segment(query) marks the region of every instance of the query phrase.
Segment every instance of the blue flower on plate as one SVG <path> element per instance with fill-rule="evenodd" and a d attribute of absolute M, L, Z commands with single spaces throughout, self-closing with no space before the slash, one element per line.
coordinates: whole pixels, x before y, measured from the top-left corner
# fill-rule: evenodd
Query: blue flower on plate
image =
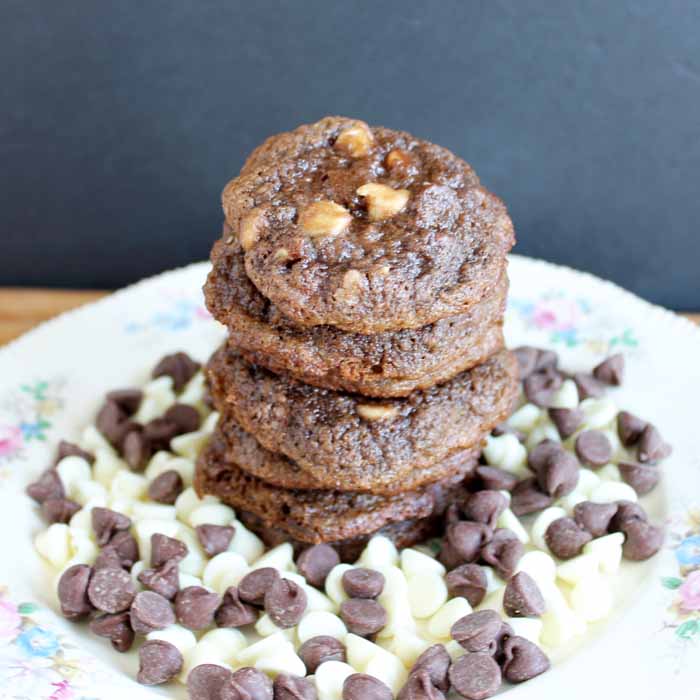
<path fill-rule="evenodd" d="M 35 626 L 26 630 L 17 638 L 16 643 L 18 647 L 31 657 L 39 657 L 44 658 L 53 656 L 58 650 L 60 646 L 58 639 L 54 633 L 46 629 L 39 626 Z"/>
<path fill-rule="evenodd" d="M 700 566 L 700 535 L 694 535 L 684 539 L 676 549 L 675 554 L 677 561 L 684 566 Z"/>

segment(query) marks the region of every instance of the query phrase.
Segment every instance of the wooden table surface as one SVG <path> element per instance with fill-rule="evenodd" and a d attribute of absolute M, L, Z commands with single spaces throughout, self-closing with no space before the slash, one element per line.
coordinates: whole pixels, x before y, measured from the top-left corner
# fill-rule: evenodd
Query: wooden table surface
<path fill-rule="evenodd" d="M 0 288 L 0 346 L 27 331 L 39 323 L 48 319 L 60 313 L 105 296 L 109 292 L 88 290 L 82 291 L 34 289 L 7 288 Z M 700 323 L 700 314 L 682 314 Z"/>

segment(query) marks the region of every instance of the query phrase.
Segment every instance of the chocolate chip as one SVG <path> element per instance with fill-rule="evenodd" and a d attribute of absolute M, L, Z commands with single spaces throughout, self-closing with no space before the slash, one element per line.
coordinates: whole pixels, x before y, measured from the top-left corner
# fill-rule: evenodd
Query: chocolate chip
<path fill-rule="evenodd" d="M 623 445 L 629 447 L 637 443 L 647 425 L 647 422 L 626 411 L 620 411 L 617 417 L 617 424 L 618 434 Z"/>
<path fill-rule="evenodd" d="M 451 663 L 451 658 L 443 644 L 434 644 L 423 652 L 415 662 L 411 670 L 411 674 L 426 672 L 428 675 L 432 684 L 440 690 L 446 693 L 449 689 L 449 678 L 448 674 Z"/>
<path fill-rule="evenodd" d="M 378 597 L 383 591 L 385 584 L 385 577 L 381 572 L 366 568 L 359 567 L 348 570 L 342 575 L 342 584 L 345 591 L 350 598 L 358 598 L 373 599 Z"/>
<path fill-rule="evenodd" d="M 502 621 L 500 616 L 494 610 L 486 609 L 468 614 L 453 624 L 450 633 L 452 638 L 468 651 L 472 652 L 483 651 L 495 652 L 495 641 L 500 632 Z"/>
<path fill-rule="evenodd" d="M 178 425 L 162 416 L 151 420 L 143 428 L 143 435 L 144 441 L 149 447 L 151 452 L 155 452 L 163 450 L 169 450 L 171 440 L 178 435 Z"/>
<path fill-rule="evenodd" d="M 182 541 L 165 535 L 161 533 L 154 533 L 151 537 L 151 567 L 158 568 L 167 562 L 173 560 L 180 561 L 186 557 L 189 551 L 186 545 Z"/>
<path fill-rule="evenodd" d="M 64 571 L 59 580 L 57 588 L 57 594 L 63 616 L 71 620 L 75 620 L 85 616 L 92 612 L 93 608 L 87 593 L 89 584 L 93 571 L 89 565 L 78 564 L 70 567 Z"/>
<path fill-rule="evenodd" d="M 116 511 L 103 507 L 94 507 L 91 512 L 91 520 L 97 543 L 100 546 L 104 546 L 111 540 L 115 533 L 129 529 L 131 525 L 131 520 L 126 516 Z"/>
<path fill-rule="evenodd" d="M 598 468 L 608 463 L 612 456 L 613 450 L 611 443 L 605 434 L 597 430 L 587 430 L 580 433 L 577 437 L 575 443 L 575 450 L 578 457 L 582 463 L 593 468 Z"/>
<path fill-rule="evenodd" d="M 96 609 L 109 613 L 118 613 L 129 609 L 137 593 L 136 587 L 129 573 L 122 569 L 108 568 L 95 570 L 90 580 L 87 591 L 90 602 Z"/>
<path fill-rule="evenodd" d="M 306 549 L 298 556 L 296 564 L 299 571 L 310 585 L 320 588 L 324 586 L 326 578 L 331 570 L 340 563 L 340 557 L 334 548 L 326 544 L 319 544 Z"/>
<path fill-rule="evenodd" d="M 418 672 L 411 673 L 406 683 L 398 695 L 398 700 L 445 700 L 445 694 L 432 684 L 429 674 L 423 670 Z"/>
<path fill-rule="evenodd" d="M 124 568 L 123 565 L 122 560 L 116 548 L 110 545 L 108 545 L 102 549 L 98 555 L 94 563 L 94 570 L 105 568 Z"/>
<path fill-rule="evenodd" d="M 138 411 L 143 398 L 143 392 L 135 388 L 128 388 L 109 392 L 106 396 L 106 401 L 116 403 L 119 408 L 123 411 L 126 416 L 131 417 Z"/>
<path fill-rule="evenodd" d="M 114 614 L 107 614 L 94 618 L 90 623 L 89 628 L 95 635 L 109 639 L 113 648 L 117 651 L 123 653 L 127 652 L 131 647 L 135 638 L 135 634 L 130 624 L 130 617 L 128 611 Z"/>
<path fill-rule="evenodd" d="M 529 478 L 518 482 L 511 493 L 512 497 L 510 507 L 513 513 L 517 516 L 525 515 L 542 510 L 552 504 L 552 497 L 541 491 L 535 478 Z"/>
<path fill-rule="evenodd" d="M 640 463 L 644 463 L 655 464 L 669 456 L 672 450 L 670 446 L 663 439 L 659 431 L 655 426 L 648 424 L 644 429 L 639 439 L 637 456 Z"/>
<path fill-rule="evenodd" d="M 622 530 L 625 535 L 625 541 L 623 545 L 623 556 L 627 559 L 633 561 L 640 561 L 645 560 L 657 553 L 663 544 L 664 536 L 663 529 L 646 521 L 634 519 L 629 519 L 622 526 Z"/>
<path fill-rule="evenodd" d="M 517 635 L 507 638 L 503 645 L 503 652 L 504 660 L 502 665 L 504 678 L 512 683 L 518 683 L 526 681 L 547 671 L 550 667 L 550 663 L 547 657 L 537 645 L 526 639 Z"/>
<path fill-rule="evenodd" d="M 449 525 L 446 532 L 445 541 L 439 557 L 441 562 L 450 570 L 463 563 L 470 563 L 476 560 L 484 544 L 490 540 L 493 534 L 491 528 L 482 523 L 466 522 L 461 521 Z"/>
<path fill-rule="evenodd" d="M 482 567 L 477 564 L 470 563 L 459 566 L 448 573 L 445 578 L 446 583 L 450 597 L 462 597 L 466 598 L 472 607 L 476 607 L 484 599 L 488 585 L 486 575 Z"/>
<path fill-rule="evenodd" d="M 313 683 L 305 678 L 290 675 L 281 672 L 275 679 L 273 684 L 274 700 L 317 700 L 317 696 L 316 689 Z"/>
<path fill-rule="evenodd" d="M 175 598 L 175 611 L 177 619 L 184 626 L 192 630 L 198 630 L 203 629 L 213 624 L 215 612 L 221 603 L 221 599 L 219 595 L 199 586 L 190 586 L 179 591 Z"/>
<path fill-rule="evenodd" d="M 107 401 L 100 410 L 96 418 L 96 427 L 113 446 L 120 448 L 123 440 L 130 427 L 127 415 L 121 407 L 114 401 Z"/>
<path fill-rule="evenodd" d="M 499 468 L 481 465 L 475 469 L 476 475 L 480 478 L 483 488 L 491 490 L 500 490 L 511 491 L 517 483 L 517 477 L 511 473 L 505 470 Z"/>
<path fill-rule="evenodd" d="M 454 661 L 449 672 L 451 682 L 457 692 L 468 700 L 485 700 L 497 692 L 501 684 L 501 671 L 498 665 L 489 654 L 481 653 L 468 653 Z"/>
<path fill-rule="evenodd" d="M 163 418 L 171 423 L 175 426 L 176 435 L 184 434 L 194 432 L 199 429 L 201 422 L 201 417 L 197 409 L 190 405 L 186 404 L 176 403 L 169 408 L 165 413 Z"/>
<path fill-rule="evenodd" d="M 660 474 L 659 470 L 656 466 L 627 462 L 619 462 L 618 467 L 622 479 L 633 488 L 638 495 L 644 495 L 653 490 L 660 480 Z"/>
<path fill-rule="evenodd" d="M 48 469 L 42 473 L 39 479 L 28 486 L 26 490 L 27 495 L 40 505 L 45 501 L 51 499 L 60 499 L 65 497 L 65 491 L 58 472 L 54 469 Z"/>
<path fill-rule="evenodd" d="M 138 581 L 146 588 L 160 595 L 169 600 L 173 600 L 179 589 L 179 569 L 177 560 L 172 560 L 163 564 L 158 568 L 145 569 L 138 574 Z"/>
<path fill-rule="evenodd" d="M 303 589 L 296 583 L 288 579 L 281 578 L 273 583 L 265 594 L 264 605 L 266 612 L 275 625 L 282 628 L 289 628 L 294 626 L 298 623 L 307 607 L 307 596 Z"/>
<path fill-rule="evenodd" d="M 552 454 L 537 474 L 537 483 L 545 493 L 554 498 L 560 498 L 570 493 L 576 488 L 579 478 L 579 464 L 572 453 L 562 449 Z"/>
<path fill-rule="evenodd" d="M 273 683 L 265 674 L 258 670 L 250 667 L 246 667 L 235 672 L 228 681 L 221 694 L 221 700 L 273 700 Z"/>
<path fill-rule="evenodd" d="M 506 586 L 503 601 L 503 607 L 509 617 L 539 617 L 545 612 L 545 602 L 539 588 L 533 578 L 525 572 L 518 572 L 511 577 Z"/>
<path fill-rule="evenodd" d="M 153 379 L 163 376 L 170 376 L 173 380 L 173 385 L 176 392 L 180 392 L 198 371 L 201 365 L 194 361 L 185 352 L 179 352 L 163 357 L 157 364 L 152 373 Z"/>
<path fill-rule="evenodd" d="M 42 515 L 47 522 L 51 524 L 56 523 L 68 523 L 74 514 L 78 512 L 81 508 L 79 504 L 69 499 L 61 498 L 48 498 L 41 505 L 41 509 Z"/>
<path fill-rule="evenodd" d="M 563 517 L 551 522 L 545 533 L 545 542 L 554 555 L 561 559 L 569 559 L 579 554 L 584 546 L 592 539 L 592 535 L 581 527 L 574 519 L 567 517 Z"/>
<path fill-rule="evenodd" d="M 502 578 L 507 579 L 513 574 L 518 563 L 524 552 L 524 546 L 513 532 L 504 528 L 495 531 L 492 539 L 481 550 L 481 559 L 488 564 L 493 567 Z"/>
<path fill-rule="evenodd" d="M 589 398 L 601 398 L 605 393 L 605 389 L 604 385 L 591 375 L 586 373 L 577 373 L 572 376 L 577 388 L 580 402 Z"/>
<path fill-rule="evenodd" d="M 184 486 L 180 474 L 175 470 L 167 470 L 159 475 L 149 484 L 148 491 L 148 495 L 150 499 L 159 503 L 170 505 L 174 504 L 177 498 L 183 490 Z"/>
<path fill-rule="evenodd" d="M 647 522 L 648 516 L 642 507 L 638 503 L 622 500 L 616 502 L 616 512 L 611 520 L 608 528 L 609 532 L 617 532 L 622 531 L 623 527 L 628 521 L 637 520 Z"/>
<path fill-rule="evenodd" d="M 578 408 L 549 408 L 548 412 L 550 419 L 555 426 L 562 440 L 564 440 L 573 435 L 578 428 L 584 421 L 584 414 L 582 410 Z"/>
<path fill-rule="evenodd" d="M 138 545 L 132 534 L 128 531 L 120 531 L 113 535 L 108 544 L 109 547 L 114 548 L 119 555 L 123 568 L 130 570 L 133 565 L 139 558 L 139 552 Z"/>
<path fill-rule="evenodd" d="M 617 511 L 617 506 L 612 503 L 596 503 L 589 501 L 585 501 L 577 504 L 574 508 L 573 514 L 574 519 L 579 526 L 588 532 L 595 538 L 603 536 L 607 533 L 611 522 Z"/>
<path fill-rule="evenodd" d="M 505 496 L 497 491 L 491 490 L 484 490 L 471 494 L 463 507 L 463 512 L 466 518 L 473 521 L 486 524 L 491 528 L 495 528 L 498 517 L 508 508 L 508 501 Z"/>
<path fill-rule="evenodd" d="M 320 635 L 307 640 L 298 650 L 298 654 L 304 663 L 308 674 L 314 674 L 318 666 L 327 661 L 346 661 L 346 651 L 344 645 L 338 640 L 330 636 Z"/>
<path fill-rule="evenodd" d="M 599 381 L 608 385 L 618 386 L 622 384 L 624 373 L 624 356 L 619 353 L 609 357 L 599 364 L 593 370 L 593 376 Z"/>
<path fill-rule="evenodd" d="M 194 667 L 187 676 L 187 690 L 189 700 L 221 700 L 221 694 L 224 687 L 230 680 L 233 675 L 232 671 L 217 664 L 201 664 Z"/>
<path fill-rule="evenodd" d="M 235 532 L 234 526 L 225 526 L 210 524 L 202 524 L 195 528 L 197 536 L 202 548 L 209 557 L 213 557 L 227 550 Z"/>
<path fill-rule="evenodd" d="M 528 401 L 540 407 L 546 407 L 550 404 L 554 394 L 561 386 L 563 382 L 562 376 L 559 372 L 552 368 L 547 368 L 533 373 L 526 378 L 523 384 L 524 392 Z"/>
<path fill-rule="evenodd" d="M 130 619 L 133 630 L 137 633 L 145 636 L 151 632 L 164 629 L 175 623 L 175 615 L 168 599 L 153 591 L 143 591 L 138 593 L 134 599 L 130 609 Z"/>
<path fill-rule="evenodd" d="M 215 614 L 215 622 L 218 627 L 227 628 L 236 628 L 255 623 L 258 618 L 258 611 L 254 606 L 244 603 L 240 599 L 238 590 L 235 586 L 231 586 L 225 592 L 222 603 Z"/>
<path fill-rule="evenodd" d="M 66 457 L 71 456 L 76 456 L 81 458 L 88 462 L 91 466 L 94 463 L 95 459 L 94 455 L 84 450 L 76 444 L 63 440 L 59 442 L 55 463 L 57 464 Z"/>
<path fill-rule="evenodd" d="M 132 471 L 139 472 L 143 471 L 147 464 L 153 454 L 153 447 L 143 430 L 137 429 L 131 429 L 125 436 L 122 442 L 122 452 L 124 459 Z"/>
<path fill-rule="evenodd" d="M 384 608 L 377 601 L 370 599 L 354 598 L 346 600 L 341 604 L 340 611 L 340 617 L 345 623 L 349 631 L 360 636 L 368 637 L 377 633 L 387 624 L 387 614 Z"/>
<path fill-rule="evenodd" d="M 520 346 L 512 351 L 518 361 L 520 381 L 523 381 L 531 374 L 536 371 L 547 369 L 555 369 L 558 364 L 558 357 L 555 352 L 530 346 Z"/>
<path fill-rule="evenodd" d="M 280 578 L 279 572 L 274 567 L 263 567 L 246 574 L 241 580 L 238 585 L 238 592 L 241 600 L 246 603 L 261 606 L 264 604 L 265 594 Z"/>
<path fill-rule="evenodd" d="M 528 454 L 528 466 L 536 475 L 545 466 L 551 457 L 565 451 L 561 444 L 551 439 L 545 439 L 537 444 Z"/>
<path fill-rule="evenodd" d="M 139 669 L 136 680 L 143 685 L 156 685 L 167 683 L 181 672 L 183 664 L 183 658 L 179 650 L 171 643 L 161 640 L 148 640 L 139 648 Z"/>
<path fill-rule="evenodd" d="M 356 673 L 347 677 L 344 682 L 342 692 L 342 700 L 393 700 L 393 694 L 389 687 L 385 685 L 382 681 L 370 675 L 360 673 Z"/>

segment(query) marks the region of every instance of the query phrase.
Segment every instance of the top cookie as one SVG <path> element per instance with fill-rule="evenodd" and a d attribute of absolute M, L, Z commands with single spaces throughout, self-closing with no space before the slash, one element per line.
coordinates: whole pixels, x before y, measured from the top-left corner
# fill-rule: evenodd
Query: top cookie
<path fill-rule="evenodd" d="M 224 244 L 243 248 L 247 275 L 262 294 L 275 304 L 281 313 L 301 326 L 331 325 L 350 332 L 369 333 L 419 327 L 467 310 L 497 284 L 506 266 L 506 254 L 515 241 L 512 224 L 502 201 L 482 187 L 470 166 L 445 149 L 399 132 L 339 117 L 328 118 L 270 138 L 254 151 L 238 176 L 225 187 L 222 198 L 226 220 L 237 236 L 228 236 Z"/>

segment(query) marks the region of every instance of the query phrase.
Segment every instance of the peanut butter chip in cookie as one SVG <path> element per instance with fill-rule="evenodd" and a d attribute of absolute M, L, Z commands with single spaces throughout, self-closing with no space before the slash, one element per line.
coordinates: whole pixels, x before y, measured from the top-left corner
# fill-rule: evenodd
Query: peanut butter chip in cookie
<path fill-rule="evenodd" d="M 396 190 L 388 186 L 376 183 L 368 183 L 363 185 L 356 190 L 357 194 L 365 198 L 367 202 L 367 209 L 370 221 L 381 221 L 392 217 L 400 212 L 406 205 L 409 199 L 410 194 L 408 190 L 402 189 Z"/>
<path fill-rule="evenodd" d="M 239 237 L 240 243 L 244 251 L 248 251 L 252 249 L 260 237 L 265 221 L 265 215 L 263 210 L 256 208 L 248 213 L 241 221 Z"/>
<path fill-rule="evenodd" d="M 313 239 L 321 239 L 336 236 L 343 232 L 350 224 L 353 216 L 342 206 L 331 201 L 324 200 L 313 203 L 302 212 L 299 219 L 299 223 L 304 232 Z"/>
<path fill-rule="evenodd" d="M 379 404 L 358 404 L 356 408 L 358 415 L 365 420 L 372 422 L 377 421 L 393 419 L 398 413 L 398 407 Z"/>
<path fill-rule="evenodd" d="M 363 122 L 358 122 L 343 131 L 342 131 L 335 141 L 334 147 L 341 152 L 354 158 L 360 158 L 368 155 L 371 149 L 374 139 L 373 135 L 367 124 Z"/>

